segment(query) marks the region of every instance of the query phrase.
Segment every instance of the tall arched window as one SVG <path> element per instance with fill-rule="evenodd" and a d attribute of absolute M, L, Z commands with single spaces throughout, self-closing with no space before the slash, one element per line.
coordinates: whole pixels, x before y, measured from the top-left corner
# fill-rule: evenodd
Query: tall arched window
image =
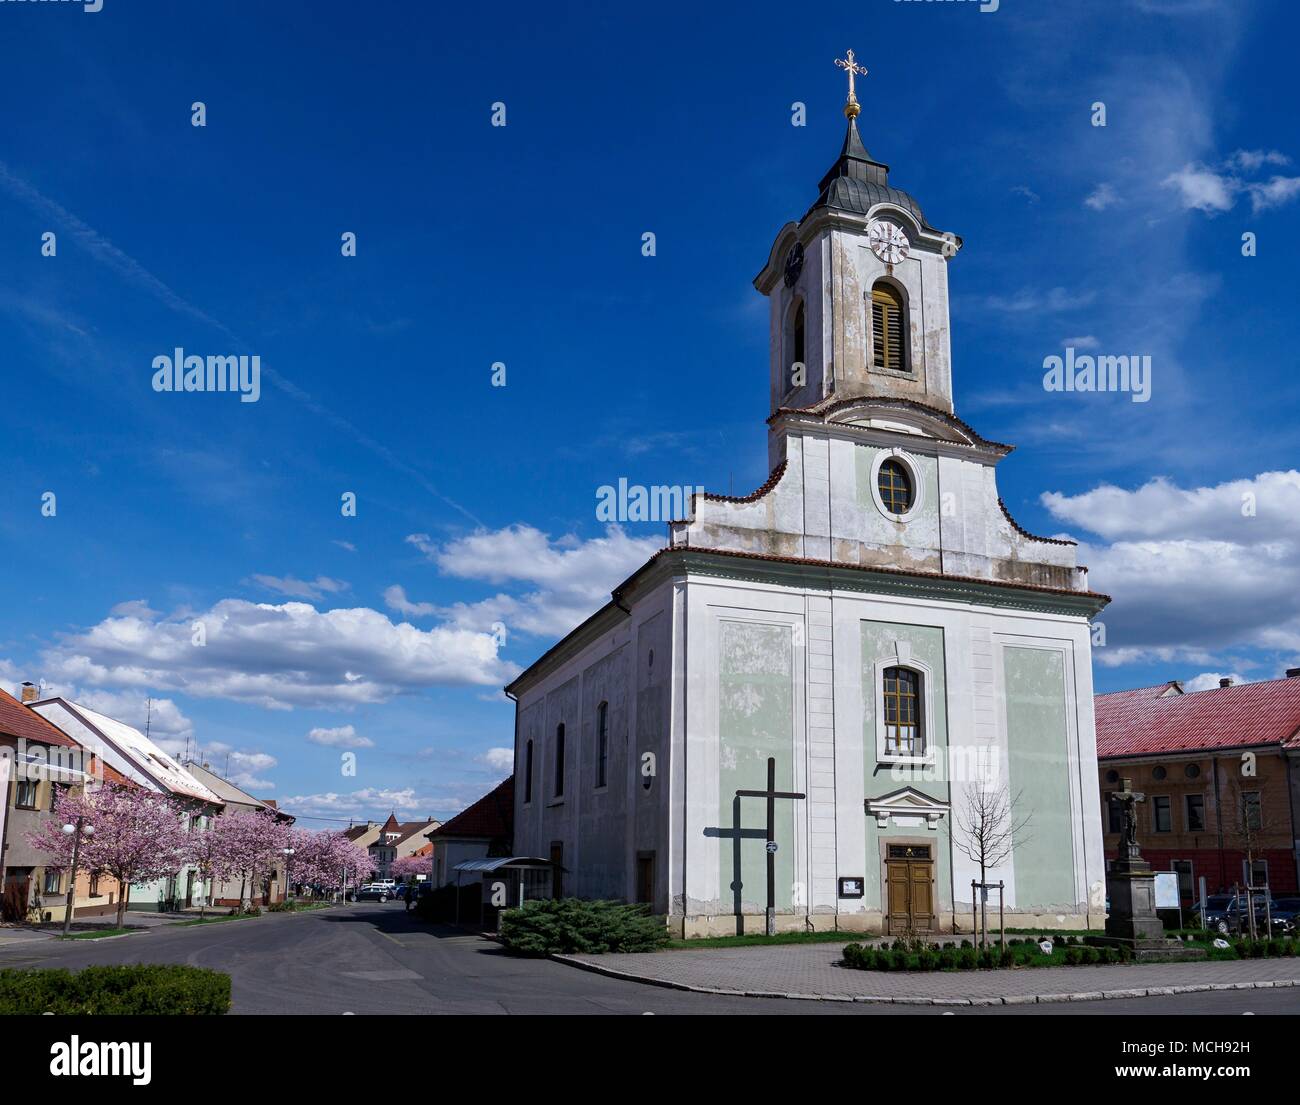
<path fill-rule="evenodd" d="M 791 352 L 789 370 L 787 378 L 787 389 L 792 390 L 803 385 L 807 381 L 806 366 L 806 316 L 804 303 L 801 299 L 796 306 L 792 321 Z"/>
<path fill-rule="evenodd" d="M 872 287 L 871 300 L 873 347 L 873 364 L 875 368 L 899 371 L 908 371 L 905 337 L 907 332 L 905 307 L 901 294 L 891 285 L 882 281 Z"/>
<path fill-rule="evenodd" d="M 597 748 L 596 753 L 596 787 L 605 787 L 607 782 L 607 766 L 609 745 L 608 732 L 608 702 L 601 702 L 597 708 L 596 731 Z"/>
<path fill-rule="evenodd" d="M 557 726 L 555 739 L 554 760 L 554 796 L 558 798 L 564 795 L 565 741 L 565 725 L 562 723 Z"/>
<path fill-rule="evenodd" d="M 529 803 L 532 799 L 533 771 L 533 742 L 530 738 L 526 743 L 525 752 L 524 785 L 524 802 Z"/>
<path fill-rule="evenodd" d="M 922 732 L 920 707 L 922 690 L 920 673 L 909 668 L 891 667 L 883 671 L 883 689 L 885 736 L 885 751 L 891 755 L 920 756 L 924 754 L 924 736 Z"/>

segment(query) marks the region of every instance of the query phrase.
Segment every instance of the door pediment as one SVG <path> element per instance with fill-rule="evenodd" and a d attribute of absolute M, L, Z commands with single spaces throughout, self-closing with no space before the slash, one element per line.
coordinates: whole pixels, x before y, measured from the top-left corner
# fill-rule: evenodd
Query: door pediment
<path fill-rule="evenodd" d="M 876 818 L 878 828 L 887 828 L 894 819 L 898 825 L 917 825 L 923 822 L 931 830 L 937 829 L 940 820 L 950 813 L 950 805 L 927 795 L 912 787 L 906 786 L 883 796 L 865 799 L 865 812 Z"/>

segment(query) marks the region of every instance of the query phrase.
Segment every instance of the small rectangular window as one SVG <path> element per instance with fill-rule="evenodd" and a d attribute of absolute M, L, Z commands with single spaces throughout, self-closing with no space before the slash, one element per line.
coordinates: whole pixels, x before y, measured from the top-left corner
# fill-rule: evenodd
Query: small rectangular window
<path fill-rule="evenodd" d="M 17 808 L 34 810 L 38 808 L 38 781 L 26 779 L 17 780 L 15 796 L 15 804 Z"/>
<path fill-rule="evenodd" d="M 62 875 L 58 869 L 51 868 L 47 868 L 44 873 L 43 888 L 43 894 L 57 894 L 61 891 Z"/>
<path fill-rule="evenodd" d="M 554 796 L 559 799 L 564 793 L 565 747 L 565 727 L 562 723 L 557 726 L 555 741 L 554 758 Z"/>
<path fill-rule="evenodd" d="M 1153 800 L 1154 824 L 1154 831 L 1158 833 L 1167 833 L 1172 831 L 1171 814 L 1171 801 L 1169 796 L 1156 796 Z"/>
<path fill-rule="evenodd" d="M 1186 831 L 1190 833 L 1200 833 L 1205 831 L 1204 802 L 1204 795 L 1198 794 L 1187 794 L 1185 798 Z"/>
<path fill-rule="evenodd" d="M 1108 827 L 1107 832 L 1112 833 L 1119 833 L 1123 831 L 1123 811 L 1119 802 L 1115 800 L 1114 793 L 1110 792 L 1106 796 Z"/>
<path fill-rule="evenodd" d="M 1253 831 L 1260 831 L 1263 826 L 1262 805 L 1260 791 L 1244 792 L 1242 796 L 1243 817 L 1247 828 Z"/>
<path fill-rule="evenodd" d="M 533 740 L 527 740 L 525 749 L 524 794 L 524 803 L 529 803 L 532 799 L 533 767 Z"/>
<path fill-rule="evenodd" d="M 601 788 L 607 786 L 607 767 L 609 743 L 608 738 L 608 702 L 602 702 L 599 706 L 597 712 L 597 757 L 596 787 Z"/>

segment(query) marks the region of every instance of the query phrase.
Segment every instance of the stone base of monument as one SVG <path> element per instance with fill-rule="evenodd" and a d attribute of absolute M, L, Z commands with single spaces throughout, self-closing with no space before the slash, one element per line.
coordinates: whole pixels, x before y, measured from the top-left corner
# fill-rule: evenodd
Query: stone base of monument
<path fill-rule="evenodd" d="M 1205 949 L 1188 945 L 1178 940 L 1165 937 L 1164 927 L 1155 910 L 1154 876 L 1149 864 L 1138 855 L 1134 846 L 1129 854 L 1112 862 L 1107 878 L 1107 887 L 1110 899 L 1109 912 L 1104 936 L 1087 937 L 1086 941 L 1089 945 L 1127 947 L 1134 959 L 1139 961 L 1205 958 Z"/>

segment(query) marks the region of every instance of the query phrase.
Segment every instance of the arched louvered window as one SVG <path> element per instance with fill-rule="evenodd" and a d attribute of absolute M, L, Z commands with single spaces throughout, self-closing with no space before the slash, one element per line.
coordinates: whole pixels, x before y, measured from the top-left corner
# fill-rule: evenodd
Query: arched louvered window
<path fill-rule="evenodd" d="M 871 299 L 873 350 L 873 364 L 875 368 L 899 371 L 908 371 L 905 341 L 907 330 L 905 305 L 899 292 L 891 285 L 882 281 L 872 288 Z"/>
<path fill-rule="evenodd" d="M 889 755 L 919 756 L 924 754 L 924 740 L 920 721 L 921 673 L 909 668 L 891 667 L 883 672 L 883 691 L 885 734 L 885 750 Z"/>

